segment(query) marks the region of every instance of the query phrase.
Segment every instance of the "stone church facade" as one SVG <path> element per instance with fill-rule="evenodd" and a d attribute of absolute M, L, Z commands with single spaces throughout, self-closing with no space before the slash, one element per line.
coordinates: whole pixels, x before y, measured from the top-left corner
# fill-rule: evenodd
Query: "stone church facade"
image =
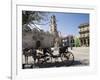
<path fill-rule="evenodd" d="M 61 42 L 60 37 L 59 39 L 59 35 L 57 29 L 56 19 L 54 15 L 52 17 L 51 15 L 50 26 L 50 31 L 44 32 L 43 30 L 35 28 L 31 29 L 29 26 L 25 25 L 22 27 L 22 48 L 28 48 L 32 47 L 35 48 L 42 47 L 43 48 L 48 47 L 59 46 L 59 42 Z"/>

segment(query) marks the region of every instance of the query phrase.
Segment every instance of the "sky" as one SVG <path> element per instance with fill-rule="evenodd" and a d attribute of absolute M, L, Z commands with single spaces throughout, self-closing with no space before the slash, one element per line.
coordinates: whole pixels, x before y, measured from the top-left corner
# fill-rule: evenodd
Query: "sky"
<path fill-rule="evenodd" d="M 85 13 L 68 13 L 54 12 L 49 12 L 48 15 L 48 21 L 42 22 L 45 23 L 49 22 L 52 15 L 55 15 L 56 17 L 57 30 L 60 32 L 61 32 L 62 36 L 73 35 L 78 35 L 79 34 L 78 29 L 79 25 L 85 23 L 89 23 L 89 14 Z M 50 23 L 49 23 L 45 25 L 37 26 L 39 27 L 45 31 L 49 31 L 50 29 Z"/>

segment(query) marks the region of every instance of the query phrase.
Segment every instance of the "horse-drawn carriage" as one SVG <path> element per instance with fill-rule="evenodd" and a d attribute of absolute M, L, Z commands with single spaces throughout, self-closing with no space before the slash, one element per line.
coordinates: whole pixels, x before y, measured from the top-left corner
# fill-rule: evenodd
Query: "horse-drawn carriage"
<path fill-rule="evenodd" d="M 68 52 L 68 47 L 66 46 L 62 46 L 64 47 L 53 48 L 55 49 L 49 48 L 43 48 L 35 49 L 31 48 L 29 49 L 27 48 L 23 49 L 23 54 L 25 57 L 25 63 L 28 64 L 28 57 L 31 56 L 33 57 L 34 63 L 33 62 L 34 66 L 36 64 L 45 64 L 43 63 L 47 64 L 45 63 L 52 63 L 50 64 L 57 62 L 61 62 L 65 64 L 66 65 L 71 65 L 74 61 L 74 56 L 69 50 Z"/>

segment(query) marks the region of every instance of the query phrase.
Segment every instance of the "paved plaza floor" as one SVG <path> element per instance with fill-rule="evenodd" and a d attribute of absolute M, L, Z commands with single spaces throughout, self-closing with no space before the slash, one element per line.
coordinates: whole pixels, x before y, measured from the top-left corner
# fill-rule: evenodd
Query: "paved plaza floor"
<path fill-rule="evenodd" d="M 89 65 L 89 47 L 73 47 L 72 51 L 69 47 L 69 51 L 71 51 L 74 55 L 75 61 L 74 62 L 74 66 L 75 66 L 79 65 L 77 66 L 81 65 L 79 66 L 84 65 Z"/>

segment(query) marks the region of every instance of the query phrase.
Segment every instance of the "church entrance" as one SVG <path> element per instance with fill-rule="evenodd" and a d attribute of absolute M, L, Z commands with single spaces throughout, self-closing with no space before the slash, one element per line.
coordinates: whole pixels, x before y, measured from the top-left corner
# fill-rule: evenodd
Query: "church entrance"
<path fill-rule="evenodd" d="M 41 46 L 41 42 L 40 41 L 36 41 L 36 48 L 39 48 Z"/>

